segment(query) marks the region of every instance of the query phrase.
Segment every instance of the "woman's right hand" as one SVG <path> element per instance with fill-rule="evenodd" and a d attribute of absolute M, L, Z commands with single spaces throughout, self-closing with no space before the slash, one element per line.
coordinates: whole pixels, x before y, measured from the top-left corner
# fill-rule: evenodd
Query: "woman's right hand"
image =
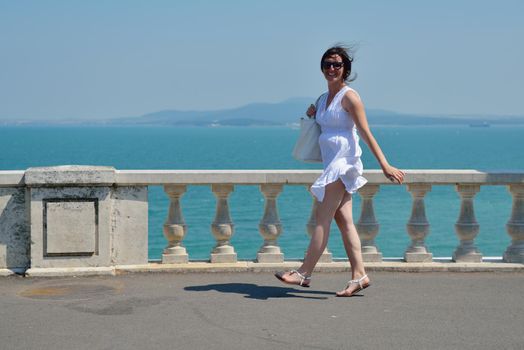
<path fill-rule="evenodd" d="M 391 181 L 400 184 L 402 184 L 404 180 L 405 173 L 401 170 L 389 165 L 383 168 L 383 172 L 386 177 Z"/>
<path fill-rule="evenodd" d="M 316 113 L 316 108 L 314 104 L 311 104 L 308 108 L 306 112 L 306 115 L 310 118 L 314 117 Z"/>

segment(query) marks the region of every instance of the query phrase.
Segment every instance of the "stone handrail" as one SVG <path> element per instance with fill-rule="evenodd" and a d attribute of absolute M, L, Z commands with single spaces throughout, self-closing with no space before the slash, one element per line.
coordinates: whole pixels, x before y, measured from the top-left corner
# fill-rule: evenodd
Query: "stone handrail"
<path fill-rule="evenodd" d="M 47 168 L 31 168 L 26 171 L 0 171 L 0 270 L 25 271 L 28 267 L 33 274 L 53 268 L 74 268 L 107 269 L 120 265 L 147 265 L 148 186 L 163 185 L 170 202 L 164 228 L 167 243 L 162 256 L 162 264 L 187 264 L 190 259 L 183 244 L 187 229 L 180 200 L 190 185 L 209 185 L 218 202 L 211 230 L 217 243 L 210 254 L 210 264 L 233 263 L 238 259 L 230 240 L 234 232 L 234 224 L 230 216 L 228 199 L 235 185 L 258 185 L 265 200 L 264 214 L 259 223 L 259 230 L 263 241 L 255 260 L 260 263 L 284 263 L 284 257 L 277 242 L 282 231 L 277 204 L 279 195 L 285 185 L 309 185 L 319 176 L 320 170 L 117 170 L 109 167 L 62 166 Z M 453 254 L 453 262 L 482 262 L 482 255 L 475 246 L 475 238 L 479 231 L 474 209 L 474 197 L 482 185 L 506 185 L 513 199 L 512 211 L 507 224 L 507 232 L 513 241 L 503 254 L 504 262 L 524 263 L 524 172 L 513 171 L 441 170 L 406 170 L 405 185 L 412 197 L 412 212 L 406 226 L 411 242 L 403 255 L 406 262 L 432 262 L 433 256 L 424 243 L 430 228 L 426 217 L 424 198 L 433 185 L 454 185 L 460 197 L 461 207 L 455 227 L 460 243 Z M 379 230 L 372 200 L 382 185 L 392 185 L 379 170 L 367 170 L 364 175 L 369 181 L 358 193 L 362 197 L 360 218 L 357 223 L 364 259 L 368 262 L 382 262 L 382 255 L 374 242 Z M 313 200 L 312 213 L 305 227 L 310 235 L 315 225 L 314 212 L 316 205 Z M 327 249 L 321 258 L 321 262 L 332 262 L 331 255 Z"/>
<path fill-rule="evenodd" d="M 229 184 L 250 185 L 268 183 L 277 183 L 295 185 L 312 183 L 321 172 L 320 170 L 114 170 L 114 179 L 111 183 L 119 186 L 140 185 L 184 184 L 191 185 L 222 184 Z M 524 171 L 489 171 L 467 170 L 406 170 L 405 184 L 416 183 L 426 183 L 436 185 L 449 185 L 461 183 L 466 183 L 486 185 L 499 185 L 524 184 Z M 0 171 L 0 187 L 13 187 L 26 186 L 25 175 L 27 171 Z M 380 170 L 365 170 L 365 176 L 370 184 L 390 184 Z M 87 167 L 69 166 L 64 167 L 40 168 L 34 169 L 50 169 L 53 173 L 57 171 L 75 173 Z M 89 167 L 87 168 L 106 169 L 112 173 L 112 167 Z M 73 182 L 61 179 L 66 184 L 72 184 Z M 42 184 L 53 180 L 41 180 Z M 97 180 L 92 180 L 93 184 L 97 184 Z M 32 177 L 30 183 L 36 182 Z M 83 181 L 88 184 L 88 179 Z"/>
<path fill-rule="evenodd" d="M 116 184 L 121 185 L 154 185 L 177 184 L 197 185 L 212 184 L 228 184 L 249 185 L 270 183 L 296 185 L 305 184 L 311 184 L 320 174 L 321 170 L 116 170 Z M 437 185 L 448 185 L 462 183 L 493 185 L 524 184 L 524 171 L 488 171 L 466 170 L 406 170 L 405 184 L 418 183 L 425 183 Z M 391 184 L 379 170 L 365 170 L 365 176 L 369 184 Z"/>

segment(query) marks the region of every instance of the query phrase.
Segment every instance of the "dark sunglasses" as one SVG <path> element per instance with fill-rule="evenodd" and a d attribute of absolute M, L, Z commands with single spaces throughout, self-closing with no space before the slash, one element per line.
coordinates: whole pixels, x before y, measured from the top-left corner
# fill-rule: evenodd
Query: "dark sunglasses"
<path fill-rule="evenodd" d="M 331 62 L 326 61 L 322 62 L 322 68 L 326 70 L 332 67 L 337 70 L 341 69 L 343 66 L 343 62 Z"/>

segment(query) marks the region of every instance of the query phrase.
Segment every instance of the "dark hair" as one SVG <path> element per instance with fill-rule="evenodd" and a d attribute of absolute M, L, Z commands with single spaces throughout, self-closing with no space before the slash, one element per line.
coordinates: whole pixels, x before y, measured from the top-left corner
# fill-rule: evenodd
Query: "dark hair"
<path fill-rule="evenodd" d="M 328 49 L 323 55 L 320 63 L 322 72 L 322 64 L 326 58 L 332 56 L 337 55 L 341 57 L 343 62 L 343 78 L 346 82 L 350 82 L 356 79 L 356 75 L 352 76 L 351 75 L 352 64 L 353 60 L 352 49 L 340 45 L 336 45 Z"/>

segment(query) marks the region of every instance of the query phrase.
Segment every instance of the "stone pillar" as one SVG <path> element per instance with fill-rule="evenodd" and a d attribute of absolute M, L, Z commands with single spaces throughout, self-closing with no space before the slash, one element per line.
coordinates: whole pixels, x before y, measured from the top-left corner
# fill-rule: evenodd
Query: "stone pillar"
<path fill-rule="evenodd" d="M 310 217 L 306 226 L 307 232 L 309 237 L 311 238 L 315 230 L 316 226 L 316 211 L 319 203 L 313 195 L 313 201 L 311 213 Z M 326 245 L 326 247 L 319 260 L 319 262 L 324 263 L 328 263 L 332 262 L 332 254 L 331 254 Z M 308 184 L 307 188 L 311 187 Z M 307 250 L 306 253 L 307 255 Z"/>
<path fill-rule="evenodd" d="M 524 263 L 524 184 L 511 184 L 508 188 L 513 197 L 513 200 L 511 217 L 506 226 L 507 231 L 512 239 L 511 243 L 508 247 L 503 256 L 504 262 L 517 263 Z"/>
<path fill-rule="evenodd" d="M 146 264 L 148 255 L 147 238 L 147 186 L 116 186 L 115 168 L 109 167 L 86 166 L 59 166 L 55 167 L 31 168 L 25 172 L 26 202 L 30 231 L 30 248 L 31 268 L 26 272 L 34 276 L 46 273 L 57 267 L 66 273 L 76 273 L 80 271 L 87 273 L 110 273 L 114 265 L 139 265 Z M 76 268 L 75 272 L 71 272 L 70 268 Z"/>
<path fill-rule="evenodd" d="M 375 244 L 375 238 L 379 231 L 379 225 L 375 217 L 373 202 L 373 198 L 379 190 L 379 185 L 375 185 L 367 184 L 358 191 L 362 199 L 361 210 L 361 215 L 357 224 L 356 225 L 362 244 L 362 250 L 363 260 L 366 262 L 378 262 L 382 261 L 382 256 Z"/>
<path fill-rule="evenodd" d="M 234 226 L 230 216 L 228 201 L 229 194 L 234 191 L 234 186 L 230 184 L 212 184 L 212 191 L 217 198 L 216 215 L 214 220 L 211 226 L 211 230 L 217 242 L 217 243 L 211 253 L 211 263 L 232 263 L 237 262 L 237 256 L 233 246 L 230 245 L 230 240 L 234 232 Z"/>
<path fill-rule="evenodd" d="M 185 247 L 181 244 L 187 232 L 187 227 L 184 220 L 180 203 L 181 198 L 187 189 L 187 185 L 165 185 L 164 189 L 170 200 L 168 215 L 163 226 L 163 231 L 164 235 L 168 241 L 168 245 L 164 250 L 162 256 L 162 263 L 188 263 L 188 255 Z"/>
<path fill-rule="evenodd" d="M 455 230 L 460 242 L 460 243 L 453 254 L 453 261 L 458 262 L 482 262 L 482 255 L 474 244 L 474 240 L 479 231 L 479 226 L 475 218 L 473 197 L 480 191 L 480 185 L 474 184 L 460 184 L 456 186 L 456 190 L 459 194 L 461 198 L 461 205 L 460 214 L 457 222 L 455 225 Z"/>
<path fill-rule="evenodd" d="M 408 184 L 407 187 L 412 196 L 412 207 L 411 216 L 406 226 L 407 227 L 407 231 L 412 241 L 410 245 L 406 250 L 404 256 L 405 262 L 432 262 L 432 254 L 428 252 L 424 242 L 429 232 L 430 226 L 426 217 L 425 208 L 424 197 L 431 189 L 431 184 Z"/>
<path fill-rule="evenodd" d="M 257 262 L 264 263 L 280 263 L 284 261 L 284 256 L 278 245 L 277 240 L 282 231 L 282 227 L 279 217 L 276 199 L 283 189 L 283 185 L 277 184 L 261 184 L 260 189 L 265 198 L 265 205 L 263 217 L 259 225 L 259 231 L 264 239 L 264 243 L 257 253 Z"/>

